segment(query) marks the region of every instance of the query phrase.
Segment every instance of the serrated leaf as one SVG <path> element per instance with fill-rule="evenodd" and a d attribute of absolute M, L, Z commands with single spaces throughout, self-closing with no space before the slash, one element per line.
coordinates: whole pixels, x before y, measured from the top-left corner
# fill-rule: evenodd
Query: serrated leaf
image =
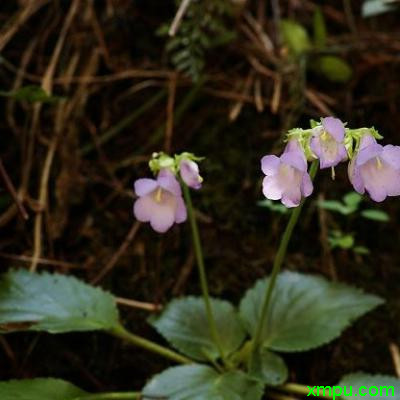
<path fill-rule="evenodd" d="M 361 214 L 363 217 L 372 220 L 382 222 L 388 222 L 390 219 L 389 215 L 385 212 L 381 210 L 368 209 L 362 211 Z"/>
<path fill-rule="evenodd" d="M 23 269 L 19 270 L 12 270 L 2 276 L 0 283 L 0 331 L 23 330 L 46 331 L 52 333 L 59 333 L 73 331 L 108 330 L 118 325 L 118 313 L 114 299 L 109 293 L 84 283 L 73 277 L 59 274 L 39 273 L 33 273 Z"/>
<path fill-rule="evenodd" d="M 281 31 L 283 39 L 285 43 L 288 47 L 291 52 L 295 55 L 300 55 L 306 52 L 311 49 L 312 45 L 308 34 L 306 30 L 303 26 L 296 22 L 291 20 L 281 20 Z"/>
<path fill-rule="evenodd" d="M 187 365 L 169 368 L 153 378 L 143 389 L 142 394 L 144 398 L 161 398 L 171 400 L 256 400 L 262 399 L 263 391 L 263 386 L 262 384 L 241 371 L 233 371 L 221 374 L 210 367 L 203 365 Z"/>
<path fill-rule="evenodd" d="M 353 321 L 382 303 L 382 299 L 376 296 L 367 294 L 360 290 L 346 285 L 327 281 L 325 278 L 286 271 L 279 275 L 272 296 L 269 309 L 262 333 L 263 344 L 270 349 L 287 352 L 309 350 L 325 344 L 338 337 Z M 250 335 L 254 335 L 269 278 L 257 281 L 254 287 L 247 291 L 240 304 L 240 314 Z"/>
<path fill-rule="evenodd" d="M 358 372 L 360 373 L 354 373 L 344 376 L 340 381 L 338 385 L 342 387 L 347 399 L 352 400 L 361 397 L 366 400 L 371 400 L 377 397 L 385 397 L 387 396 L 391 399 L 396 400 L 400 400 L 400 380 L 394 377 L 382 375 L 374 375 Z"/>
<path fill-rule="evenodd" d="M 253 355 L 251 369 L 251 375 L 269 385 L 278 385 L 282 384 L 287 380 L 288 374 L 288 369 L 286 364 L 282 358 L 278 355 L 270 351 L 265 347 L 261 347 L 261 349 Z"/>
<path fill-rule="evenodd" d="M 15 380 L 3 382 L 0 382 L 0 399 L 3 400 L 75 400 L 89 394 L 68 382 L 59 379 L 47 378 L 37 378 L 39 379 L 19 380 Z"/>
<path fill-rule="evenodd" d="M 162 335 L 177 349 L 181 352 L 197 360 L 206 361 L 210 359 L 216 359 L 220 356 L 218 350 L 211 335 L 203 299 L 195 297 L 188 297 L 171 301 L 161 315 L 157 319 L 151 318 L 150 322 L 157 330 Z M 227 355 L 238 349 L 245 337 L 245 332 L 234 308 L 229 302 L 217 299 L 211 299 L 211 304 L 213 313 L 224 354 Z"/>
<path fill-rule="evenodd" d="M 335 56 L 321 56 L 318 60 L 317 66 L 320 73 L 333 82 L 338 82 L 342 83 L 347 82 L 351 78 L 352 74 L 352 70 L 349 64 L 345 60 Z"/>

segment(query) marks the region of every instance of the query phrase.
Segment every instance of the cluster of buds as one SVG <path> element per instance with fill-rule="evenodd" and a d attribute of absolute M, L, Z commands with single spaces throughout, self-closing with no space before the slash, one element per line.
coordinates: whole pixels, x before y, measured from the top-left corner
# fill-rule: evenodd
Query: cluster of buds
<path fill-rule="evenodd" d="M 400 146 L 387 145 L 383 146 L 377 143 L 377 139 L 383 139 L 374 128 L 348 129 L 338 118 L 328 117 L 321 119 L 320 124 L 312 120 L 312 128 L 305 130 L 296 128 L 288 132 L 286 148 L 281 156 L 268 155 L 262 158 L 261 163 L 262 172 L 266 175 L 263 181 L 263 193 L 267 199 L 280 200 L 287 207 L 295 207 L 299 205 L 302 198 L 310 196 L 313 190 L 313 185 L 307 167 L 307 161 L 319 160 L 320 169 L 331 168 L 334 178 L 334 167 L 341 162 L 349 160 L 348 169 L 349 178 L 355 190 L 362 195 L 367 191 L 373 201 L 380 202 L 385 200 L 387 196 L 400 196 Z"/>
<path fill-rule="evenodd" d="M 199 158 L 190 153 L 183 153 L 172 157 L 164 153 L 154 153 L 148 165 L 156 178 L 154 179 L 147 178 L 135 180 L 134 189 L 137 196 L 133 209 L 136 219 L 142 222 L 149 222 L 152 228 L 159 233 L 164 233 L 176 223 L 186 222 L 187 214 L 186 206 L 182 196 L 181 183 L 189 187 L 195 189 L 200 189 L 202 181 L 196 161 L 200 160 Z"/>

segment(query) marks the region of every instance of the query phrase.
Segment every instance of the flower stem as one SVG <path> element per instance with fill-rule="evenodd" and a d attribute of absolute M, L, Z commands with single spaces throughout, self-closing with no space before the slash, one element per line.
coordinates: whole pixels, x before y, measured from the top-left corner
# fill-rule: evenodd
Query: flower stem
<path fill-rule="evenodd" d="M 186 364 L 194 362 L 190 359 L 170 349 L 134 334 L 125 329 L 122 325 L 118 325 L 112 329 L 107 332 L 115 336 L 121 338 L 134 345 L 145 349 L 151 352 L 156 353 L 166 358 L 176 362 Z"/>
<path fill-rule="evenodd" d="M 252 356 L 260 344 L 264 326 L 267 315 L 272 294 L 281 266 L 285 257 L 288 245 L 289 242 L 305 201 L 305 199 L 303 199 L 298 207 L 294 208 L 291 213 L 290 218 L 281 239 L 278 250 L 275 257 L 267 291 L 266 291 L 259 319 L 257 324 L 253 341 L 253 346 L 249 361 L 250 366 Z M 310 171 L 310 176 L 313 181 L 318 168 L 318 160 L 316 160 L 311 164 Z"/>
<path fill-rule="evenodd" d="M 141 393 L 139 392 L 114 392 L 112 393 L 106 393 L 90 394 L 76 398 L 75 400 L 140 400 L 141 398 Z"/>
<path fill-rule="evenodd" d="M 205 269 L 204 260 L 196 218 L 194 214 L 191 198 L 190 191 L 187 185 L 183 181 L 182 183 L 183 191 L 191 227 L 193 243 L 197 262 L 202 293 L 204 301 L 210 332 L 222 360 L 226 362 L 225 356 L 217 329 L 214 317 L 210 299 Z"/>

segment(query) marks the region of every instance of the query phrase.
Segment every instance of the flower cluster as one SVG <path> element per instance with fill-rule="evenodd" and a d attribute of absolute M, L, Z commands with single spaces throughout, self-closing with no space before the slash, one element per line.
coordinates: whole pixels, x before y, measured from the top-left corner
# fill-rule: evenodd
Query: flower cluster
<path fill-rule="evenodd" d="M 333 174 L 333 168 L 343 161 L 349 160 L 348 173 L 350 181 L 357 192 L 361 194 L 368 193 L 373 201 L 381 202 L 388 196 L 400 196 L 400 146 L 387 145 L 383 146 L 377 143 L 376 139 L 383 138 L 372 128 L 348 129 L 338 118 L 328 117 L 321 119 L 320 123 L 313 122 L 312 129 L 294 129 L 287 134 L 288 140 L 285 150 L 281 156 L 267 155 L 261 159 L 261 168 L 265 176 L 263 182 L 263 193 L 267 199 L 280 200 L 287 207 L 295 207 L 299 205 L 302 198 L 308 197 L 313 192 L 313 185 L 307 167 L 307 161 L 318 160 L 321 169 L 332 167 Z"/>
<path fill-rule="evenodd" d="M 178 175 L 184 184 L 193 189 L 200 189 L 202 181 L 197 163 L 194 160 L 200 160 L 190 153 L 184 153 L 173 158 L 163 153 L 154 153 L 152 159 L 149 163 L 150 168 L 156 176 L 156 179 L 143 178 L 137 180 L 134 184 L 135 193 L 138 197 L 134 204 L 133 210 L 136 219 L 142 222 L 149 222 L 152 228 L 159 233 L 163 233 L 170 229 L 176 223 L 178 224 L 186 221 L 187 213 L 185 203 L 182 197 L 181 185 L 177 177 Z"/>

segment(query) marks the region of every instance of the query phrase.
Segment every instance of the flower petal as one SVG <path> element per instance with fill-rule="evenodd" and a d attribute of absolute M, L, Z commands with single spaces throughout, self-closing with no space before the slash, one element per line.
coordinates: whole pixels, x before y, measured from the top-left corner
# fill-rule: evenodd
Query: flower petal
<path fill-rule="evenodd" d="M 364 185 L 363 180 L 360 173 L 360 169 L 356 164 L 355 159 L 353 159 L 348 165 L 348 177 L 354 188 L 358 193 L 363 194 L 365 193 L 365 189 Z"/>
<path fill-rule="evenodd" d="M 298 170 L 303 172 L 307 170 L 307 163 L 303 152 L 295 151 L 290 151 L 282 154 L 280 158 L 282 163 L 286 164 L 297 169 Z"/>
<path fill-rule="evenodd" d="M 194 189 L 200 189 L 201 187 L 201 182 L 202 180 L 199 174 L 199 169 L 198 164 L 191 160 L 182 160 L 180 163 L 179 169 L 182 180 L 184 181 L 186 185 Z"/>
<path fill-rule="evenodd" d="M 362 136 L 360 144 L 360 150 L 365 148 L 366 147 L 370 146 L 371 144 L 375 144 L 377 143 L 376 140 L 371 134 L 367 133 Z"/>
<path fill-rule="evenodd" d="M 159 173 L 157 179 L 158 185 L 169 192 L 176 196 L 181 196 L 181 189 L 180 185 L 175 176 L 169 169 L 162 169 Z"/>
<path fill-rule="evenodd" d="M 319 136 L 313 136 L 310 141 L 310 147 L 312 151 L 317 157 L 318 158 L 320 158 L 322 153 L 322 149 L 321 147 L 320 140 Z"/>
<path fill-rule="evenodd" d="M 280 158 L 274 155 L 266 155 L 268 156 L 264 156 L 261 160 L 261 166 L 262 172 L 266 175 L 272 175 L 276 174 L 280 165 Z"/>
<path fill-rule="evenodd" d="M 164 233 L 171 228 L 175 221 L 175 216 L 177 208 L 177 202 L 176 197 L 172 195 L 167 192 L 163 192 L 163 200 L 160 202 L 155 202 L 152 210 L 152 214 L 150 220 L 150 224 L 154 230 L 160 233 Z"/>
<path fill-rule="evenodd" d="M 187 220 L 187 211 L 186 206 L 182 197 L 178 197 L 176 198 L 177 204 L 177 206 L 175 214 L 175 222 L 177 223 L 181 223 Z"/>
<path fill-rule="evenodd" d="M 394 168 L 396 169 L 400 169 L 400 146 L 387 145 L 383 147 L 383 152 L 382 150 L 381 158 L 389 164 Z"/>
<path fill-rule="evenodd" d="M 309 174 L 307 172 L 303 174 L 301 186 L 301 191 L 303 196 L 306 197 L 310 196 L 312 194 L 313 190 L 313 184 Z"/>
<path fill-rule="evenodd" d="M 153 179 L 143 178 L 144 179 L 139 179 L 135 181 L 134 185 L 134 189 L 137 196 L 144 196 L 155 190 L 158 186 L 158 185 L 157 181 Z"/>
<path fill-rule="evenodd" d="M 383 146 L 376 143 L 373 143 L 361 149 L 356 157 L 356 162 L 357 166 L 361 166 L 373 158 L 378 156 L 382 153 L 383 149 Z"/>
<path fill-rule="evenodd" d="M 321 122 L 324 129 L 326 131 L 337 141 L 335 142 L 342 142 L 344 138 L 345 133 L 345 129 L 344 125 L 340 119 L 332 117 L 325 117 L 327 118 L 323 118 Z"/>
<path fill-rule="evenodd" d="M 285 206 L 290 208 L 299 206 L 299 205 L 301 201 L 301 194 L 300 187 L 296 185 L 291 186 L 288 190 L 284 192 L 281 200 L 282 202 Z"/>
<path fill-rule="evenodd" d="M 273 176 L 266 176 L 263 180 L 263 188 L 262 190 L 265 197 L 271 200 L 279 200 L 281 199 L 284 188 L 279 182 L 279 178 L 278 174 Z"/>
<path fill-rule="evenodd" d="M 154 208 L 154 201 L 150 195 L 147 196 L 144 196 L 137 199 L 134 204 L 134 209 L 133 209 L 136 219 L 142 222 L 149 222 Z"/>

